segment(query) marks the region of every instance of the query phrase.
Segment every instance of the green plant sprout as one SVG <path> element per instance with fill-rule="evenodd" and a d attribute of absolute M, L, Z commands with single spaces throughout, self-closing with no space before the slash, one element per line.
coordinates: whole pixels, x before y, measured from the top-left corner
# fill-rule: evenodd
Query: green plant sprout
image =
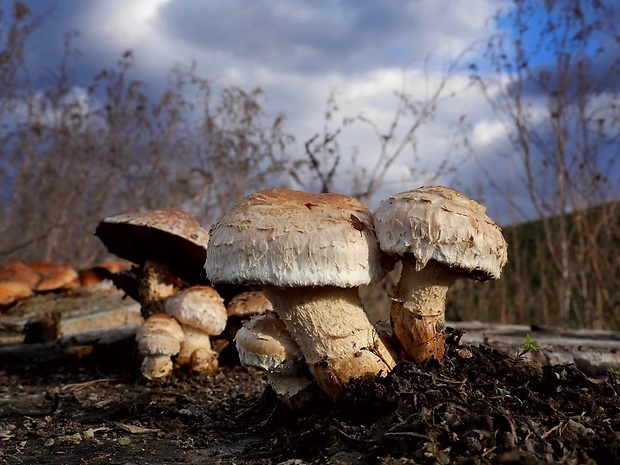
<path fill-rule="evenodd" d="M 537 341 L 531 339 L 531 337 L 529 333 L 526 334 L 526 339 L 524 343 L 520 344 L 519 349 L 521 350 L 517 353 L 517 357 L 521 357 L 530 352 L 537 352 L 539 349 Z"/>
<path fill-rule="evenodd" d="M 554 373 L 556 377 L 560 383 L 566 382 L 568 379 L 568 373 L 566 369 L 562 367 L 562 370 Z M 561 392 L 565 386 L 559 385 L 557 386 L 556 387 L 556 392 Z"/>
<path fill-rule="evenodd" d="M 497 386 L 496 388 L 499 394 L 503 396 L 508 396 L 510 395 L 510 391 L 504 388 Z"/>
<path fill-rule="evenodd" d="M 559 372 L 555 372 L 555 375 L 558 380 L 562 382 L 563 382 L 567 381 L 568 377 L 568 373 L 565 368 L 561 368 L 563 369 Z"/>

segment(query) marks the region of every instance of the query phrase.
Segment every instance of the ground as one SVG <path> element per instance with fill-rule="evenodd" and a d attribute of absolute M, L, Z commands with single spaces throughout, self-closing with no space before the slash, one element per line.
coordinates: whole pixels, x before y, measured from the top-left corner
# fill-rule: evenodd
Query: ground
<path fill-rule="evenodd" d="M 419 367 L 403 361 L 387 377 L 353 383 L 349 400 L 335 405 L 319 397 L 294 412 L 278 402 L 260 372 L 248 370 L 226 360 L 217 376 L 204 378 L 181 374 L 162 384 L 151 384 L 141 378 L 130 340 L 102 353 L 96 350 L 85 356 L 77 350 L 70 353 L 1 353 L 0 361 L 0 464 L 230 464 L 455 464 L 620 463 L 620 382 L 612 371 L 606 379 L 592 380 L 571 366 L 541 367 L 521 357 L 514 357 L 484 346 L 458 346 L 459 333 L 452 331 L 445 363 L 431 362 Z"/>

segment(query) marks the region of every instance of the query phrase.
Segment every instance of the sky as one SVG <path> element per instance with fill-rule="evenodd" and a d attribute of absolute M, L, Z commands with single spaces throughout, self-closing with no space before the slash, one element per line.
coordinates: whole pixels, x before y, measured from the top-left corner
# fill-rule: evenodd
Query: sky
<path fill-rule="evenodd" d="M 49 78 L 49 70 L 62 54 L 63 33 L 80 31 L 73 45 L 81 52 L 70 62 L 76 82 L 88 82 L 103 67 L 113 65 L 127 48 L 136 55 L 136 76 L 154 93 L 166 86 L 169 70 L 176 65 L 189 65 L 194 59 L 199 73 L 222 87 L 236 85 L 246 89 L 262 88 L 265 93 L 264 109 L 271 114 L 286 114 L 286 130 L 296 137 L 295 156 L 303 156 L 303 143 L 322 130 L 327 99 L 331 92 L 337 92 L 340 117 L 362 114 L 386 131 L 397 109 L 396 92 L 404 92 L 420 100 L 427 99 L 449 74 L 445 96 L 454 91 L 456 95 L 440 104 L 434 116 L 416 131 L 416 158 L 411 150 L 405 150 L 389 170 L 374 203 L 388 195 L 423 185 L 431 178 L 420 176 L 403 184 L 403 176 L 420 171 L 434 173 L 445 156 L 458 167 L 432 182 L 449 185 L 484 199 L 491 217 L 505 224 L 516 217 L 503 198 L 489 187 L 489 174 L 527 211 L 527 195 L 518 183 L 519 165 L 505 158 L 510 149 L 502 125 L 478 91 L 470 87 L 466 63 L 480 58 L 489 37 L 498 31 L 492 17 L 501 8 L 510 8 L 511 2 L 500 0 L 387 0 L 379 1 L 359 0 L 226 0 L 31 0 L 25 2 L 36 15 L 47 14 L 30 41 L 29 76 L 35 82 Z M 372 170 L 379 152 L 377 136 L 365 125 L 356 125 L 342 132 L 340 142 L 343 154 L 356 153 L 362 165 Z M 458 128 L 465 114 L 471 153 L 459 145 Z M 450 69 L 458 57 L 462 66 Z"/>

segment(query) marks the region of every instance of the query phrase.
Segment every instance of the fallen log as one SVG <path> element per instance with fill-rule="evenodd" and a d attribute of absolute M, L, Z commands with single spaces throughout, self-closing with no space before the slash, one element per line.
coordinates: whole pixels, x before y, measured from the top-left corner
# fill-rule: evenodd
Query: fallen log
<path fill-rule="evenodd" d="M 537 342 L 538 350 L 528 352 L 525 356 L 535 359 L 545 365 L 573 364 L 579 369 L 592 376 L 604 376 L 609 368 L 620 369 L 620 332 L 593 330 L 573 330 L 560 328 L 523 325 L 508 325 L 488 324 L 477 322 L 449 322 L 448 326 L 465 331 L 461 341 L 468 344 L 476 345 L 483 344 L 510 353 L 515 354 L 520 351 L 520 345 L 524 343 L 528 334 L 532 340 Z"/>
<path fill-rule="evenodd" d="M 40 294 L 20 302 L 6 314 L 0 316 L 0 344 L 17 343 L 21 342 L 32 343 L 57 341 L 65 336 L 137 325 L 141 324 L 140 305 L 132 299 L 125 298 L 123 293 L 112 286 L 108 280 L 96 285 L 86 286 L 63 293 Z"/>

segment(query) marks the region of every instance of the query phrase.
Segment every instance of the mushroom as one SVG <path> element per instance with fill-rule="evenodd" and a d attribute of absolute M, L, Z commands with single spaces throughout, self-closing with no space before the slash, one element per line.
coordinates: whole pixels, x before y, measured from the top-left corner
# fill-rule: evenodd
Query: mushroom
<path fill-rule="evenodd" d="M 264 292 L 257 290 L 251 290 L 235 295 L 226 306 L 228 317 L 248 318 L 257 315 L 261 315 L 273 310 L 273 307 Z"/>
<path fill-rule="evenodd" d="M 250 290 L 238 294 L 231 299 L 226 306 L 228 318 L 226 331 L 226 335 L 232 340 L 237 332 L 244 323 L 254 316 L 263 315 L 269 312 L 273 311 L 273 306 L 263 291 L 257 290 Z"/>
<path fill-rule="evenodd" d="M 191 371 L 212 374 L 218 370 L 217 353 L 211 348 L 210 336 L 216 336 L 223 332 L 227 319 L 226 308 L 222 299 L 212 287 L 205 285 L 201 286 L 194 286 L 183 290 L 166 299 L 164 306 L 166 314 L 177 320 L 183 328 L 185 335 L 177 360 L 177 365 L 190 367 Z"/>
<path fill-rule="evenodd" d="M 27 262 L 26 266 L 39 275 L 38 283 L 32 288 L 37 292 L 42 292 L 62 290 L 73 288 L 79 284 L 77 271 L 71 265 L 65 264 L 60 264 L 39 260 L 40 261 Z"/>
<path fill-rule="evenodd" d="M 381 202 L 374 213 L 375 227 L 380 246 L 388 254 L 399 256 L 402 262 L 402 273 L 394 294 L 391 309 L 391 319 L 394 335 L 404 350 L 415 362 L 419 363 L 431 357 L 441 361 L 444 355 L 445 329 L 445 308 L 447 292 L 456 279 L 463 277 L 483 281 L 500 278 L 503 267 L 507 261 L 507 244 L 499 227 L 485 214 L 486 208 L 453 189 L 440 186 L 431 186 L 396 194 Z"/>
<path fill-rule="evenodd" d="M 288 332 L 284 323 L 274 311 L 263 315 L 256 316 L 240 328 L 236 335 L 235 340 L 240 362 L 243 366 L 256 368 L 266 371 L 267 380 L 279 399 L 288 406 L 292 408 L 305 402 L 312 393 L 311 387 L 314 383 L 309 376 L 308 369 L 300 349 Z"/>
<path fill-rule="evenodd" d="M 313 194 L 283 189 L 270 189 L 253 194 L 236 203 L 212 229 L 205 266 L 208 278 L 215 283 L 219 282 L 261 286 L 304 355 L 307 365 L 321 388 L 333 400 L 346 396 L 348 382 L 354 378 L 373 377 L 379 373 L 386 374 L 394 365 L 393 357 L 379 338 L 364 312 L 357 287 L 383 277 L 387 271 L 385 257 L 379 249 L 368 209 L 355 199 L 339 194 Z"/>
<path fill-rule="evenodd" d="M 163 380 L 171 375 L 173 371 L 173 363 L 171 358 L 179 353 L 184 337 L 184 333 L 182 328 L 177 321 L 165 314 L 161 313 L 157 313 L 146 319 L 138 331 L 136 337 L 140 354 L 144 356 L 141 366 L 141 371 L 144 377 L 152 381 L 158 381 Z"/>
<path fill-rule="evenodd" d="M 104 219 L 98 225 L 95 233 L 111 253 L 128 260 L 138 265 L 137 274 L 139 281 L 136 291 L 123 289 L 131 296 L 141 302 L 143 318 L 163 310 L 163 300 L 182 288 L 185 282 L 190 285 L 206 283 L 203 267 L 206 256 L 206 248 L 209 234 L 187 213 L 178 209 L 167 210 L 149 210 L 135 213 L 118 215 Z M 125 278 L 131 275 L 129 271 L 120 279 L 114 282 L 129 288 Z"/>
<path fill-rule="evenodd" d="M 219 361 L 237 366 L 239 362 L 237 350 L 231 342 L 234 338 L 237 332 L 251 317 L 264 314 L 273 310 L 273 306 L 262 290 L 249 290 L 237 294 L 226 304 L 227 318 L 226 328 L 219 337 L 212 339 L 213 348 L 219 353 Z"/>
<path fill-rule="evenodd" d="M 0 268 L 0 307 L 7 307 L 21 300 L 31 296 L 34 293 L 33 288 L 39 281 L 39 275 L 23 263 L 18 261 L 14 261 L 5 265 Z"/>

